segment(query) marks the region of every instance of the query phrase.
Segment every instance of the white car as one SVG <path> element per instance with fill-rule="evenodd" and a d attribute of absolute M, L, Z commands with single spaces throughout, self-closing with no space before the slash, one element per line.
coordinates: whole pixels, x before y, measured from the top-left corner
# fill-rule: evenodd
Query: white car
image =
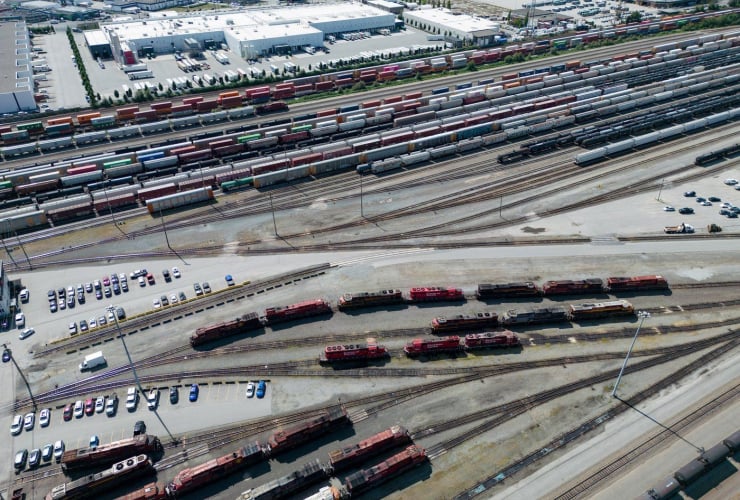
<path fill-rule="evenodd" d="M 705 201 L 700 204 L 703 206 L 712 206 L 712 202 L 708 201 Z"/>
<path fill-rule="evenodd" d="M 79 400 L 75 402 L 73 413 L 74 413 L 75 418 L 81 418 L 84 414 L 84 404 L 82 400 Z"/>
<path fill-rule="evenodd" d="M 25 325 L 25 316 L 23 312 L 20 312 L 16 314 L 15 319 L 16 326 L 19 328 L 23 328 Z"/>
<path fill-rule="evenodd" d="M 151 411 L 152 410 L 156 409 L 158 403 L 159 397 L 159 391 L 156 387 L 150 390 L 147 400 L 148 398 L 148 407 Z"/>
<path fill-rule="evenodd" d="M 178 302 L 178 298 L 176 294 L 172 294 L 170 298 L 170 304 L 173 305 L 177 303 Z"/>
<path fill-rule="evenodd" d="M 128 411 L 134 411 L 136 407 L 138 400 L 138 393 L 135 387 L 129 387 L 127 392 L 126 407 Z"/>
<path fill-rule="evenodd" d="M 664 206 L 663 209 L 664 211 L 669 212 L 674 212 L 675 210 L 676 209 L 672 206 Z"/>
<path fill-rule="evenodd" d="M 19 294 L 19 298 L 22 303 L 28 302 L 30 297 L 30 294 L 29 289 L 25 288 L 21 290 Z"/>
<path fill-rule="evenodd" d="M 25 328 L 19 335 L 19 339 L 22 340 L 34 334 L 35 332 L 34 328 Z"/>
<path fill-rule="evenodd" d="M 731 178 L 729 178 L 724 181 L 724 184 L 732 186 L 737 185 L 739 181 L 737 179 Z"/>
<path fill-rule="evenodd" d="M 161 307 L 160 299 L 156 298 L 154 299 L 153 300 L 153 308 L 156 309 L 162 308 Z"/>
<path fill-rule="evenodd" d="M 142 276 L 141 275 L 138 279 L 138 283 L 140 287 L 145 287 L 146 285 L 146 281 L 144 277 Z"/>
<path fill-rule="evenodd" d="M 95 412 L 97 413 L 101 413 L 104 411 L 105 407 L 105 396 L 101 396 L 96 399 L 95 408 Z"/>
<path fill-rule="evenodd" d="M 24 420 L 24 428 L 26 431 L 30 431 L 33 429 L 35 422 L 35 413 L 31 412 L 30 412 L 25 415 Z"/>
<path fill-rule="evenodd" d="M 54 456 L 57 461 L 60 461 L 65 450 L 65 445 L 63 441 L 59 440 L 55 442 L 54 447 Z"/>
<path fill-rule="evenodd" d="M 179 278 L 181 277 L 181 273 L 178 267 L 173 267 L 172 270 L 172 274 L 175 278 Z"/>
<path fill-rule="evenodd" d="M 39 421 L 39 425 L 42 427 L 46 427 L 49 425 L 50 421 L 51 410 L 47 408 L 48 409 L 44 409 L 40 412 Z"/>
<path fill-rule="evenodd" d="M 19 415 L 16 415 L 13 420 L 11 427 L 11 434 L 15 436 L 16 435 L 20 434 L 23 428 L 23 416 Z"/>
<path fill-rule="evenodd" d="M 95 317 L 89 318 L 88 325 L 90 329 L 95 328 L 98 326 L 97 323 L 97 321 Z"/>
<path fill-rule="evenodd" d="M 254 396 L 255 392 L 255 385 L 252 381 L 247 384 L 246 392 L 246 396 L 247 398 L 251 398 Z"/>

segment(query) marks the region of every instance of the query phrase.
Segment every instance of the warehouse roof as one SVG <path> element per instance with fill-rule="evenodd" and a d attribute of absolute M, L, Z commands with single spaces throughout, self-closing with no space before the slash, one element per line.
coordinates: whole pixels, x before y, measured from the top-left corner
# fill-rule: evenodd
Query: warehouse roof
<path fill-rule="evenodd" d="M 89 30 L 84 32 L 84 35 L 87 45 L 91 47 L 101 45 L 107 45 L 109 42 L 105 34 L 102 30 Z"/>
<path fill-rule="evenodd" d="M 421 9 L 413 11 L 405 11 L 404 16 L 417 19 L 422 20 L 439 25 L 448 26 L 457 30 L 470 33 L 482 30 L 491 29 L 499 31 L 500 23 L 487 19 L 475 17 L 463 14 L 455 14 L 446 9 Z"/>
<path fill-rule="evenodd" d="M 4 76 L 0 80 L 0 92 L 14 92 L 18 90 L 16 76 L 16 72 L 20 70 L 27 71 L 28 69 L 26 65 L 20 66 L 16 66 L 16 62 L 21 59 L 26 59 L 31 56 L 24 54 L 20 55 L 16 54 L 16 22 L 0 23 L 0 74 Z"/>

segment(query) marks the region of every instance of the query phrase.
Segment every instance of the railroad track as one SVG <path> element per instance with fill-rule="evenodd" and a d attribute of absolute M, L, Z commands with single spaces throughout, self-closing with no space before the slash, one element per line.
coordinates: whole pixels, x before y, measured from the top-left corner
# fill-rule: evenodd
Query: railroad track
<path fill-rule="evenodd" d="M 718 347 L 640 392 L 631 397 L 627 402 L 630 406 L 619 404 L 614 406 L 605 412 L 573 429 L 559 436 L 541 448 L 532 452 L 502 469 L 494 472 L 489 477 L 454 497 L 455 500 L 471 499 L 483 494 L 490 494 L 490 489 L 559 449 L 567 445 L 622 413 L 631 407 L 656 394 L 709 363 L 740 345 L 740 339 L 735 339 Z"/>

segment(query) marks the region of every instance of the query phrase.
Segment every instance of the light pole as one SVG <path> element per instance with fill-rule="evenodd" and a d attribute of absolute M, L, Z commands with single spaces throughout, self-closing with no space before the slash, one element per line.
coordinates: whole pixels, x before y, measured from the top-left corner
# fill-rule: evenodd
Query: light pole
<path fill-rule="evenodd" d="M 29 393 L 30 398 L 33 406 L 33 410 L 35 413 L 37 409 L 37 405 L 31 389 L 30 385 L 28 381 L 15 360 L 11 350 L 5 343 L 4 343 L 2 344 L 4 352 L 3 354 L 7 353 L 11 361 L 17 370 L 25 384 Z"/>
<path fill-rule="evenodd" d="M 167 230 L 165 225 L 165 221 L 163 215 L 162 209 L 160 207 L 160 216 L 164 234 L 167 246 L 169 249 L 171 251 L 180 258 L 180 259 L 185 265 L 189 265 L 184 259 L 171 245 L 169 241 Z"/>
<path fill-rule="evenodd" d="M 5 231 L 3 231 L 2 240 L 4 249 L 16 268 L 18 268 L 18 266 L 12 255 L 8 249 L 6 242 L 5 235 Z M 10 225 L 10 220 L 6 218 L 6 219 L 2 220 L 7 224 L 8 229 L 8 233 L 9 235 Z"/>
<path fill-rule="evenodd" d="M 359 174 L 360 180 L 360 199 L 361 217 L 364 218 L 363 196 L 363 174 Z"/>
<path fill-rule="evenodd" d="M 121 340 L 135 380 L 135 383 L 142 395 L 143 399 L 147 399 L 146 394 L 137 375 L 136 369 L 125 341 L 123 333 L 122 333 L 115 306 L 111 304 L 106 309 L 113 317 L 116 327 L 118 335 Z M 177 443 L 177 441 L 162 420 L 155 408 L 153 411 L 162 424 L 172 441 Z"/>
<path fill-rule="evenodd" d="M 621 380 L 623 373 L 626 368 L 627 363 L 630 355 L 634 347 L 641 328 L 643 324 L 644 320 L 650 317 L 650 313 L 643 311 L 638 311 L 637 315 L 640 319 L 639 323 L 632 341 L 620 371 L 612 392 L 612 397 L 617 398 L 616 394 L 618 386 Z"/>

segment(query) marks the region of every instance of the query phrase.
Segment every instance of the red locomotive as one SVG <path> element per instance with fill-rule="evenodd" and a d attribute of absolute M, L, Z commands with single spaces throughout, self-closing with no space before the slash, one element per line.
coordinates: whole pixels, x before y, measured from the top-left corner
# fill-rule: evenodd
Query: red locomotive
<path fill-rule="evenodd" d="M 420 302 L 425 301 L 444 301 L 463 300 L 464 296 L 462 291 L 460 288 L 448 287 L 419 287 L 415 288 L 411 288 L 409 294 L 411 300 Z"/>
<path fill-rule="evenodd" d="M 393 447 L 410 442 L 411 440 L 408 432 L 404 427 L 398 426 L 392 426 L 392 427 L 377 434 L 354 445 L 330 452 L 329 454 L 330 462 L 335 471 L 349 467 L 354 465 Z"/>
<path fill-rule="evenodd" d="M 286 306 L 267 308 L 264 315 L 260 320 L 264 325 L 273 324 L 284 321 L 288 321 L 306 317 L 318 315 L 327 313 L 331 313 L 331 307 L 324 299 L 313 299 Z"/>
<path fill-rule="evenodd" d="M 348 476 L 345 481 L 345 485 L 350 494 L 354 495 L 378 485 L 421 463 L 427 459 L 426 453 L 424 449 L 416 445 L 411 445 L 403 451 L 372 467 L 361 470 Z"/>
<path fill-rule="evenodd" d="M 365 345 L 358 344 L 326 346 L 320 358 L 320 362 L 328 363 L 348 361 L 378 359 L 388 357 L 389 354 L 385 346 L 376 344 L 371 342 Z"/>
<path fill-rule="evenodd" d="M 660 290 L 668 289 L 669 287 L 667 280 L 662 276 L 658 275 L 649 275 L 645 276 L 625 277 L 611 277 L 607 278 L 606 290 L 613 292 L 641 290 L 651 290 L 655 289 Z"/>
<path fill-rule="evenodd" d="M 474 329 L 498 326 L 498 315 L 494 312 L 479 312 L 474 314 L 458 315 L 443 317 L 437 317 L 432 320 L 432 328 L 433 332 L 457 331 L 467 329 Z"/>
<path fill-rule="evenodd" d="M 324 411 L 318 416 L 310 420 L 285 430 L 275 431 L 268 441 L 269 452 L 274 455 L 293 448 L 317 436 L 334 429 L 340 425 L 348 423 L 349 421 L 346 411 L 343 407 L 339 406 Z"/>
<path fill-rule="evenodd" d="M 83 468 L 104 466 L 133 456 L 158 452 L 163 449 L 158 437 L 144 434 L 130 438 L 101 445 L 95 448 L 83 448 L 65 451 L 61 460 L 62 464 L 62 468 L 66 471 Z"/>
<path fill-rule="evenodd" d="M 478 284 L 477 295 L 480 299 L 494 298 L 529 297 L 541 295 L 541 290 L 532 282 L 516 282 L 512 283 L 492 284 Z"/>
<path fill-rule="evenodd" d="M 412 357 L 424 354 L 431 353 L 456 352 L 462 349 L 460 342 L 460 338 L 457 336 L 450 336 L 442 339 L 427 340 L 421 339 L 415 339 L 404 347 L 404 351 L 408 357 Z"/>
<path fill-rule="evenodd" d="M 84 476 L 78 479 L 56 486 L 46 495 L 45 500 L 54 500 L 70 498 L 81 498 L 94 495 L 99 492 L 110 489 L 121 482 L 133 479 L 145 473 L 155 473 L 151 460 L 144 454 L 130 457 L 113 465 L 104 471 Z"/>
<path fill-rule="evenodd" d="M 542 290 L 545 296 L 557 295 L 576 294 L 601 293 L 604 291 L 603 282 L 601 278 L 591 278 L 583 280 L 571 280 L 549 281 L 543 284 Z"/>
<path fill-rule="evenodd" d="M 634 315 L 634 308 L 630 302 L 623 300 L 615 300 L 596 303 L 571 304 L 569 310 L 569 316 L 571 320 L 589 319 L 613 316 Z"/>
<path fill-rule="evenodd" d="M 194 347 L 200 345 L 219 339 L 227 337 L 251 330 L 257 329 L 262 327 L 258 314 L 254 312 L 241 316 L 231 321 L 218 323 L 204 327 L 198 328 L 195 333 L 190 339 L 190 344 Z"/>
<path fill-rule="evenodd" d="M 166 494 L 164 486 L 158 483 L 149 483 L 144 487 L 126 495 L 120 498 L 120 500 L 161 500 L 166 498 Z"/>
<path fill-rule="evenodd" d="M 209 461 L 194 467 L 181 470 L 165 488 L 166 495 L 171 498 L 175 498 L 184 495 L 225 476 L 241 468 L 265 459 L 264 451 L 258 442 L 245 447 L 237 450 L 229 454 Z"/>
<path fill-rule="evenodd" d="M 369 307 L 381 305 L 387 305 L 403 303 L 404 299 L 401 291 L 396 289 L 391 289 L 375 292 L 361 292 L 344 294 L 338 301 L 338 308 L 341 310 L 353 308 Z"/>
<path fill-rule="evenodd" d="M 518 336 L 514 333 L 508 330 L 503 330 L 503 331 L 472 334 L 466 335 L 464 341 L 465 347 L 467 350 L 487 348 L 497 348 L 516 347 L 521 345 Z"/>

